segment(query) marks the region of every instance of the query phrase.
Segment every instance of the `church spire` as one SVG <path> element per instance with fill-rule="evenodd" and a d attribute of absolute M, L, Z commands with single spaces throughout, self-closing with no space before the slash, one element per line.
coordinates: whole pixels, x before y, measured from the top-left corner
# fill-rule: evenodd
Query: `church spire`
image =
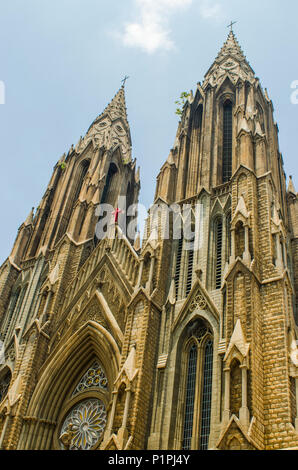
<path fill-rule="evenodd" d="M 123 84 L 110 102 L 106 107 L 102 113 L 94 120 L 89 129 L 105 115 L 109 115 L 109 116 L 113 122 L 117 119 L 122 119 L 127 126 L 129 127 L 127 115 L 127 111 L 125 97 L 125 93 L 124 82 Z"/>
<path fill-rule="evenodd" d="M 84 138 L 80 138 L 75 150 L 79 153 L 86 148 L 86 147 L 91 141 L 95 147 L 99 147 L 104 146 L 108 149 L 112 149 L 119 145 L 121 149 L 123 160 L 126 163 L 131 161 L 131 148 L 132 144 L 129 123 L 128 123 L 124 84 L 124 82 L 118 91 L 103 111 L 91 124 Z"/>
<path fill-rule="evenodd" d="M 223 80 L 227 75 L 235 85 L 238 79 L 247 80 L 252 83 L 255 79 L 254 72 L 246 58 L 241 48 L 233 31 L 231 30 L 228 35 L 227 39 L 223 45 L 215 60 L 212 65 L 206 73 L 203 88 L 206 88 L 208 84 L 215 86 L 222 83 Z"/>

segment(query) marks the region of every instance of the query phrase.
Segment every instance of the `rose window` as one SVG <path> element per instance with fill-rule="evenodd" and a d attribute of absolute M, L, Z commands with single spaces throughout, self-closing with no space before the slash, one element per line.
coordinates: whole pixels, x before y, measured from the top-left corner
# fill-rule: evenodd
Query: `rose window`
<path fill-rule="evenodd" d="M 74 406 L 65 419 L 61 429 L 60 438 L 62 449 L 77 450 L 89 450 L 95 446 L 99 441 L 105 429 L 107 415 L 104 403 L 98 399 L 87 399 Z"/>

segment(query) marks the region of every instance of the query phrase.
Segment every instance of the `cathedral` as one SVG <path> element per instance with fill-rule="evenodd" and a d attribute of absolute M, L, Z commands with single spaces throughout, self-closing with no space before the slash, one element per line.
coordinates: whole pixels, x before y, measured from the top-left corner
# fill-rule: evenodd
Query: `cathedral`
<path fill-rule="evenodd" d="M 141 175 L 131 154 L 131 138 L 126 109 L 124 83 L 101 114 L 93 121 L 86 134 L 59 159 L 39 205 L 20 226 L 11 252 L 0 268 L 0 450 L 269 450 L 298 448 L 298 358 L 296 322 L 298 311 L 298 197 L 291 177 L 287 183 L 278 141 L 278 127 L 274 120 L 272 102 L 256 76 L 231 29 L 224 45 L 194 93 L 186 94 L 173 147 L 158 174 L 153 204 L 148 213 L 143 234 L 138 234 L 136 221 Z"/>

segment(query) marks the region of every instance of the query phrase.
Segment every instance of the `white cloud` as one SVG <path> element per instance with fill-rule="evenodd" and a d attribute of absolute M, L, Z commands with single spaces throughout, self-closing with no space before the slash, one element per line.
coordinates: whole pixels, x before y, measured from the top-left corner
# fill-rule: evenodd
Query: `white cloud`
<path fill-rule="evenodd" d="M 138 10 L 138 19 L 134 22 L 125 24 L 121 37 L 122 41 L 125 46 L 140 48 L 150 54 L 154 53 L 158 50 L 171 50 L 176 46 L 171 38 L 171 31 L 169 27 L 169 22 L 170 16 L 190 6 L 193 2 L 193 0 L 133 0 Z M 206 20 L 211 20 L 215 21 L 222 20 L 224 16 L 222 6 L 219 2 L 214 2 L 214 0 L 194 0 L 198 2 L 200 16 Z"/>
<path fill-rule="evenodd" d="M 135 0 L 136 5 L 139 7 L 140 17 L 138 22 L 126 24 L 122 38 L 123 41 L 126 46 L 139 47 L 149 53 L 154 53 L 159 49 L 168 50 L 173 49 L 174 44 L 170 37 L 170 32 L 168 25 L 169 16 L 179 10 L 187 7 L 191 5 L 192 0 Z"/>
<path fill-rule="evenodd" d="M 207 19 L 220 20 L 223 18 L 223 13 L 222 6 L 220 3 L 216 3 L 212 2 L 209 0 L 202 0 L 200 6 L 200 13 L 203 19 Z"/>

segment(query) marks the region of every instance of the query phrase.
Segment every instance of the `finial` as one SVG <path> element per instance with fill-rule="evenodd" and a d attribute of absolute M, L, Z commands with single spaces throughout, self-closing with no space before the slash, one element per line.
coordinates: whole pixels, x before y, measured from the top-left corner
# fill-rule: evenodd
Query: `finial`
<path fill-rule="evenodd" d="M 237 23 L 237 21 L 233 22 L 232 20 L 231 23 L 226 27 L 230 28 L 229 27 L 231 28 L 231 32 L 233 33 L 233 25 Z"/>
<path fill-rule="evenodd" d="M 126 82 L 130 77 L 126 75 L 122 81 L 121 82 L 123 83 L 122 87 L 124 88 Z"/>

